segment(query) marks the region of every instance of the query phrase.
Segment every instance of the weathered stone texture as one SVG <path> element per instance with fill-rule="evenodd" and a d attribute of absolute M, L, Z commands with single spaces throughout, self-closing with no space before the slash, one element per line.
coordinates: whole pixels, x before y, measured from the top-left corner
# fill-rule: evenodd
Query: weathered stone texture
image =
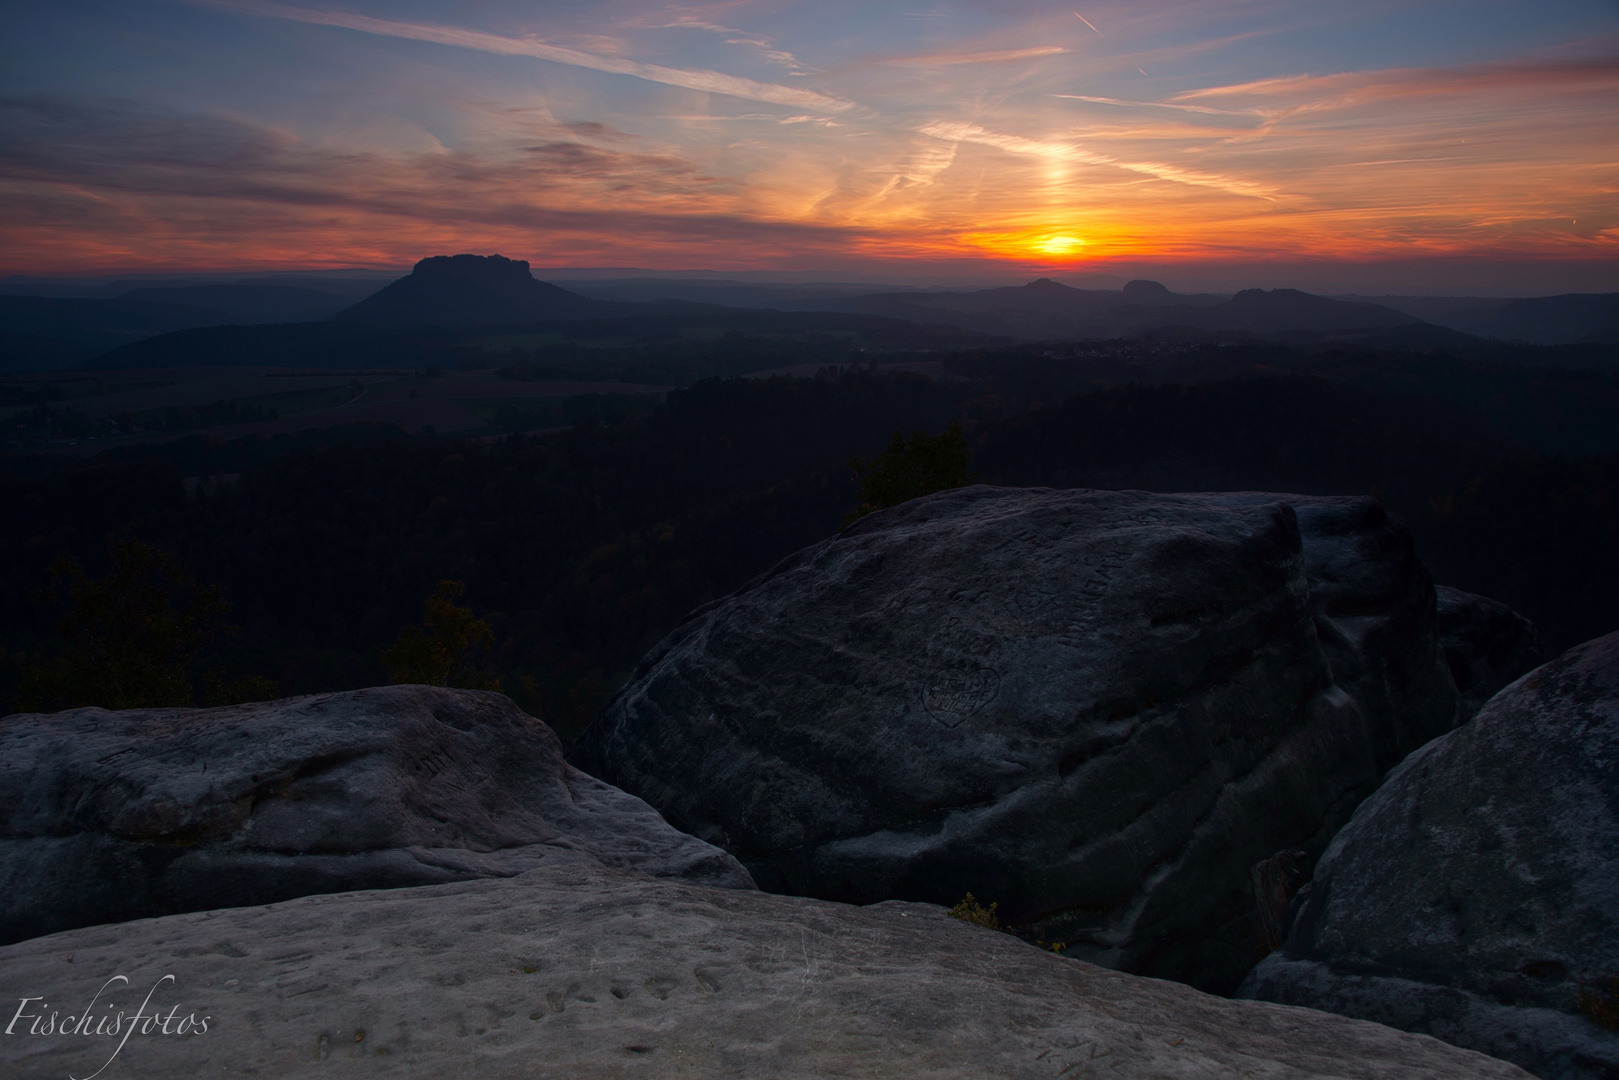
<path fill-rule="evenodd" d="M 12 941 L 74 927 L 178 912 L 263 903 L 311 893 L 437 883 L 519 873 L 562 851 L 580 850 L 608 865 L 733 887 L 752 887 L 745 871 L 726 853 L 676 831 L 645 803 L 567 765 L 552 731 L 499 694 L 418 686 L 396 686 L 215 709 L 100 710 L 14 715 L 0 722 L 0 941 Z"/>
<path fill-rule="evenodd" d="M 1423 747 L 1404 761 L 1335 838 L 1297 904 L 1285 946 L 1258 966 L 1241 987 L 1244 995 L 1324 1009 L 1425 1033 L 1517 1062 L 1547 1080 L 1595 1080 L 1619 1073 L 1619 893 L 1619 633 L 1578 646 L 1496 694 L 1471 723 Z"/>
<path fill-rule="evenodd" d="M 1212 997 L 1184 986 L 1101 969 L 953 919 L 936 907 L 895 902 L 862 908 L 743 890 L 720 890 L 609 870 L 578 856 L 510 879 L 301 898 L 279 904 L 82 929 L 0 948 L 0 985 L 76 1017 L 110 976 L 130 979 L 101 1000 L 130 1011 L 164 974 L 176 977 L 152 998 L 165 1015 L 211 1017 L 206 1034 L 134 1034 L 104 1075 L 136 1079 L 221 1076 L 521 1080 L 646 1077 L 754 1080 L 835 1077 L 958 1080 L 1106 1077 L 1124 1080 L 1410 1080 L 1524 1080 L 1519 1068 L 1429 1038 L 1313 1011 Z M 21 1036 L 0 1039 L 0 1073 L 23 1080 L 87 1077 L 109 1059 L 117 1040 L 106 1037 Z"/>
<path fill-rule="evenodd" d="M 691 617 L 652 652 L 570 755 L 576 764 L 648 800 L 676 826 L 735 853 L 766 889 L 863 902 L 899 898 L 951 904 L 970 890 L 1030 937 L 1064 942 L 1077 954 L 1114 967 L 1229 992 L 1264 951 L 1251 874 L 1256 863 L 1290 848 L 1316 855 L 1388 768 L 1456 721 L 1457 698 L 1436 637 L 1434 589 L 1404 529 L 1371 500 L 1258 494 L 1193 495 L 967 487 L 871 515 Z"/>

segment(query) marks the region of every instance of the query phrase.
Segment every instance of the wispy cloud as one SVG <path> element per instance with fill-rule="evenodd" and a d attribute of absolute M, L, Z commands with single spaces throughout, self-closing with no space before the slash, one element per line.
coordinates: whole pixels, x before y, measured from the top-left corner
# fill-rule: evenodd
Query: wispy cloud
<path fill-rule="evenodd" d="M 601 72 L 624 75 L 654 83 L 785 106 L 841 113 L 855 107 L 853 103 L 805 89 L 762 82 L 714 71 L 681 69 L 591 53 L 548 43 L 536 37 L 513 38 L 474 30 L 399 21 L 346 13 L 322 11 L 283 4 L 269 0 L 191 0 L 198 5 L 253 15 L 342 28 L 376 35 L 422 41 L 499 55 L 524 56 Z"/>
<path fill-rule="evenodd" d="M 752 47 L 767 61 L 784 67 L 794 75 L 819 74 L 819 70 L 803 63 L 792 53 L 780 48 L 770 37 L 712 21 L 702 13 L 705 9 L 672 12 L 662 12 L 629 20 L 622 24 L 625 28 L 648 29 L 686 29 L 702 31 L 720 35 L 726 43 Z"/>
<path fill-rule="evenodd" d="M 1207 173 L 1162 163 L 1133 161 L 1090 151 L 1066 142 L 1036 140 L 989 131 L 969 123 L 939 121 L 918 127 L 921 133 L 956 142 L 965 142 L 994 147 L 1010 153 L 1047 159 L 1109 166 L 1177 183 L 1214 188 L 1233 194 L 1268 200 L 1275 200 L 1280 194 L 1271 187 L 1236 178 Z"/>
<path fill-rule="evenodd" d="M 1245 111 L 1163 102 L 1148 102 L 1127 100 L 1104 97 L 1060 93 L 1051 95 L 1055 98 L 1077 100 L 1091 103 L 1133 108 L 1157 108 L 1212 115 L 1228 116 L 1245 115 Z"/>
<path fill-rule="evenodd" d="M 836 249 L 870 233 L 856 224 L 770 220 L 732 182 L 669 154 L 617 150 L 570 137 L 617 134 L 558 125 L 556 137 L 499 157 L 467 151 L 401 156 L 338 152 L 306 146 L 287 134 L 237 120 L 169 112 L 121 100 L 0 99 L 0 233 L 9 237 L 12 258 L 32 256 L 37 265 L 53 265 L 53 223 L 71 218 L 94 232 L 96 250 L 118 252 L 129 265 L 187 258 L 200 265 L 240 265 L 312 258 L 333 249 L 333 229 L 341 232 L 341 262 L 405 262 L 423 246 L 518 250 L 514 239 L 546 234 L 548 253 L 615 251 L 621 260 L 661 250 L 695 252 L 747 242 L 805 251 Z"/>
<path fill-rule="evenodd" d="M 498 159 L 471 151 L 407 155 L 347 152 L 309 146 L 288 133 L 234 119 L 172 112 L 125 101 L 58 98 L 0 99 L 0 180 L 69 180 L 83 188 L 167 196 L 260 200 L 296 204 L 366 200 L 387 189 L 402 197 L 409 191 L 431 191 L 420 212 L 431 214 L 459 201 L 488 205 L 496 187 L 507 187 L 498 203 L 525 192 L 546 193 L 550 198 L 581 197 L 594 202 L 593 189 L 613 188 L 624 210 L 673 194 L 688 200 L 725 188 L 727 182 L 673 155 L 616 148 L 623 135 L 601 124 L 557 124 L 548 137 L 518 146 L 515 155 Z M 433 191 L 427 182 L 456 176 L 462 184 Z"/>
<path fill-rule="evenodd" d="M 1435 94 L 1452 94 L 1525 89 L 1567 90 L 1619 84 L 1619 58 L 1601 57 L 1534 63 L 1508 63 L 1448 68 L 1395 69 L 1281 77 L 1183 91 L 1170 99 L 1176 103 L 1224 98 L 1279 99 L 1289 103 L 1317 98 L 1345 102 Z"/>
<path fill-rule="evenodd" d="M 890 58 L 880 62 L 890 66 L 907 67 L 941 67 L 961 65 L 1011 62 L 1043 58 L 1070 53 L 1068 48 L 1053 45 L 1011 49 L 967 52 L 946 52 Z"/>

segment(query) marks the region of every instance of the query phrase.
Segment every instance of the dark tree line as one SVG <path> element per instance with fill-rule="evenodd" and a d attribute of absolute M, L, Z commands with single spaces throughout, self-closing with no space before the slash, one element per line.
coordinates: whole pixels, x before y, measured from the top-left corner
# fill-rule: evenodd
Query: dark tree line
<path fill-rule="evenodd" d="M 371 685 L 445 660 L 427 647 L 440 635 L 423 601 L 438 594 L 445 643 L 481 621 L 489 629 L 475 668 L 569 738 L 581 729 L 645 651 L 694 607 L 728 592 L 798 548 L 832 534 L 863 500 L 848 462 L 860 457 L 866 478 L 903 487 L 919 469 L 960 480 L 968 467 L 990 483 L 1378 494 L 1409 522 L 1438 581 L 1499 597 L 1538 621 L 1555 649 L 1619 627 L 1619 535 L 1613 518 L 1619 456 L 1541 457 L 1464 405 L 1296 375 L 1215 379 L 1146 386 L 1063 387 L 1063 370 L 1041 368 L 1025 379 L 1014 363 L 952 380 L 848 371 L 818 379 L 730 379 L 671 393 L 666 406 L 608 424 L 586 415 L 565 431 L 481 443 L 371 428 L 219 444 L 198 436 L 78 463 L 9 459 L 0 492 L 9 513 L 0 521 L 0 713 L 19 702 L 21 671 L 68 662 L 73 648 L 62 628 L 63 600 L 46 589 L 53 562 L 76 558 L 87 582 L 119 574 L 106 536 L 130 536 L 169 554 L 201 588 L 217 588 L 240 632 L 205 642 L 188 664 L 199 702 L 207 671 L 226 682 L 263 675 L 285 694 Z M 237 484 L 186 488 L 184 477 L 240 472 Z M 444 583 L 465 583 L 458 597 L 444 593 Z"/>

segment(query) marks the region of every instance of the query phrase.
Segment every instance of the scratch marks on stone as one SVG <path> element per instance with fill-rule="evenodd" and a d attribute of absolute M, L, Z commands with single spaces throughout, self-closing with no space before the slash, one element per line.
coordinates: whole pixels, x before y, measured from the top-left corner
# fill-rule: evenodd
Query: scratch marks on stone
<path fill-rule="evenodd" d="M 963 665 L 956 667 L 948 667 L 937 670 L 930 679 L 922 695 L 923 706 L 930 716 L 948 728 L 953 728 L 978 712 L 999 694 L 1000 676 L 992 668 Z"/>

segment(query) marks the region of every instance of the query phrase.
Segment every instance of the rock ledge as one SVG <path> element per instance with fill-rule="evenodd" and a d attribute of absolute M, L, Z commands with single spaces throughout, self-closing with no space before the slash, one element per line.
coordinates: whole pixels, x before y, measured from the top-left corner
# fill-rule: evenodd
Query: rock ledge
<path fill-rule="evenodd" d="M 114 974 L 142 992 L 167 973 L 176 976 L 153 1000 L 211 1020 L 206 1034 L 133 1037 L 116 1063 L 117 1075 L 133 1078 L 253 1074 L 259 1077 L 462 1077 L 495 1080 L 542 1077 L 815 1078 L 830 1076 L 967 1080 L 1097 1076 L 1163 1080 L 1234 1080 L 1259 1076 L 1303 1080 L 1525 1080 L 1519 1068 L 1427 1038 L 1308 1010 L 1210 997 L 1187 987 L 1110 972 L 950 918 L 938 907 L 892 902 L 862 909 L 814 900 L 692 886 L 604 868 L 583 860 L 501 880 L 301 898 L 286 903 L 77 930 L 0 948 L 0 985 L 77 1006 Z M 88 1075 L 108 1057 L 106 1038 L 0 1038 L 0 1071 L 28 1080 Z"/>

